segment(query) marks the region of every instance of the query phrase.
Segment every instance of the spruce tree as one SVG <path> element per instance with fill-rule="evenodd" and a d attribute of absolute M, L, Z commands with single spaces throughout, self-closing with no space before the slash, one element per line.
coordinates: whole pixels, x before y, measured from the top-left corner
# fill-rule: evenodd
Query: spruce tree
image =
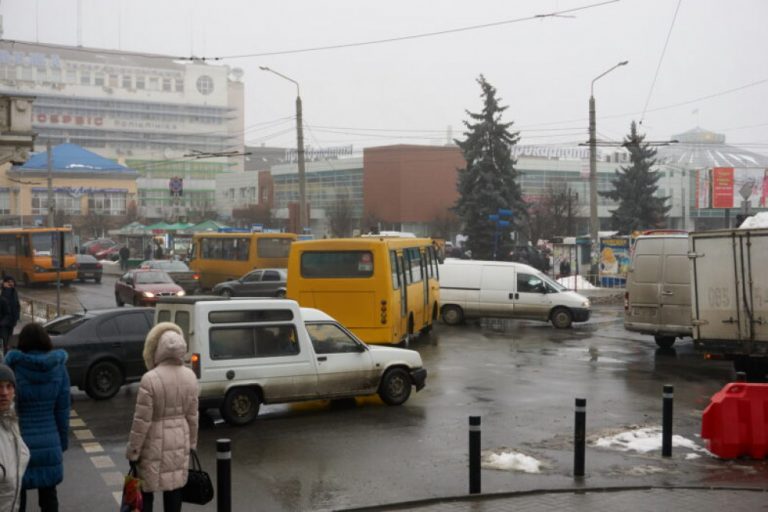
<path fill-rule="evenodd" d="M 494 87 L 481 75 L 477 81 L 482 89 L 483 108 L 481 113 L 466 112 L 470 119 L 465 121 L 465 140 L 455 140 L 462 151 L 466 165 L 464 169 L 459 169 L 457 186 L 459 197 L 454 209 L 463 224 L 463 233 L 468 236 L 467 245 L 474 259 L 492 259 L 494 255 L 494 239 L 497 228 L 496 223 L 489 220 L 489 215 L 497 213 L 499 209 L 510 209 L 513 213 L 510 227 L 498 229 L 497 257 L 502 260 L 510 252 L 511 244 L 510 232 L 527 224 L 527 210 L 517 178 L 517 172 L 514 167 L 515 162 L 511 154 L 511 148 L 519 141 L 519 132 L 509 132 L 513 122 L 501 123 L 501 117 L 507 106 L 500 106 Z"/>
<path fill-rule="evenodd" d="M 661 197 L 657 195 L 658 187 L 657 183 L 661 176 L 659 172 L 650 169 L 656 164 L 655 158 L 657 151 L 644 142 L 646 135 L 638 133 L 636 124 L 633 120 L 629 135 L 624 139 L 623 146 L 630 152 L 630 165 L 622 167 L 615 172 L 615 177 L 611 182 L 613 190 L 599 192 L 601 196 L 606 197 L 618 202 L 618 207 L 611 212 L 613 229 L 624 235 L 628 235 L 637 230 L 650 229 L 663 227 L 666 223 L 666 216 L 672 205 L 667 205 L 668 197 Z"/>

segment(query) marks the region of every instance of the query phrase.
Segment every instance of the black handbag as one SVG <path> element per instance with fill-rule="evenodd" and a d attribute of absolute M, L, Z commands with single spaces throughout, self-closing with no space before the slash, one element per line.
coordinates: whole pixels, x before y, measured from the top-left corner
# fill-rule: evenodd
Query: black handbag
<path fill-rule="evenodd" d="M 190 450 L 190 467 L 187 481 L 182 490 L 182 498 L 183 502 L 202 505 L 206 504 L 212 500 L 214 496 L 214 490 L 212 482 L 207 472 L 203 471 L 199 459 L 195 450 Z"/>

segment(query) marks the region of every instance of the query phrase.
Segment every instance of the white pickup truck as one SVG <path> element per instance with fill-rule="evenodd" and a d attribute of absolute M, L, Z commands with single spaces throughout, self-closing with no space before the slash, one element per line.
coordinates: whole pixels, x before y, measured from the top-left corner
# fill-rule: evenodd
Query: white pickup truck
<path fill-rule="evenodd" d="M 319 310 L 300 307 L 295 301 L 280 299 L 226 299 L 205 296 L 163 297 L 156 306 L 155 322 L 171 321 L 182 327 L 189 346 L 189 361 L 199 380 L 201 409 L 219 408 L 224 419 L 230 424 L 245 425 L 256 419 L 261 402 L 266 404 L 318 399 L 338 399 L 377 393 L 387 405 L 400 405 L 409 398 L 413 386 L 418 391 L 425 386 L 426 373 L 419 352 L 400 348 L 366 345 L 331 317 Z"/>

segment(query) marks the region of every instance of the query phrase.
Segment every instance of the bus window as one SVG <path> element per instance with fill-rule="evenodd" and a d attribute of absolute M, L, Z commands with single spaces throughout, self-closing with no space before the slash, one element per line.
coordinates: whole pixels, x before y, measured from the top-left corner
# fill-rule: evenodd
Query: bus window
<path fill-rule="evenodd" d="M 216 253 L 220 252 L 220 245 L 221 239 L 208 238 L 204 238 L 201 240 L 202 244 L 202 252 L 201 257 L 204 259 L 219 259 Z"/>
<path fill-rule="evenodd" d="M 411 274 L 411 282 L 420 282 L 422 279 L 421 254 L 419 248 L 409 248 L 405 249 L 406 255 L 409 261 L 409 265 Z"/>
<path fill-rule="evenodd" d="M 300 270 L 303 277 L 312 278 L 366 278 L 373 276 L 373 254 L 369 251 L 338 251 L 328 252 L 313 251 L 302 253 Z"/>
<path fill-rule="evenodd" d="M 401 285 L 400 279 L 401 279 L 400 269 L 399 269 L 397 256 L 395 251 L 390 251 L 390 264 L 392 276 L 392 281 L 393 289 L 398 290 Z"/>
<path fill-rule="evenodd" d="M 292 240 L 285 238 L 259 238 L 257 241 L 257 249 L 258 257 L 263 258 L 286 258 L 288 257 Z"/>
<path fill-rule="evenodd" d="M 16 246 L 16 235 L 0 235 L 0 255 L 6 255 L 15 256 L 17 247 Z"/>

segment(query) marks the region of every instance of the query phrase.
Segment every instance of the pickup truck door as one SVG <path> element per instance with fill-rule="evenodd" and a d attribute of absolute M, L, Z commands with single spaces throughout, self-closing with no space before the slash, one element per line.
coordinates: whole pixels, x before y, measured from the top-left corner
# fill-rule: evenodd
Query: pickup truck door
<path fill-rule="evenodd" d="M 377 386 L 379 373 L 374 367 L 370 351 L 360 342 L 339 325 L 331 322 L 307 323 L 306 327 L 313 345 L 317 361 L 318 383 L 318 396 L 322 398 L 326 397 L 341 396 L 374 392 Z"/>

